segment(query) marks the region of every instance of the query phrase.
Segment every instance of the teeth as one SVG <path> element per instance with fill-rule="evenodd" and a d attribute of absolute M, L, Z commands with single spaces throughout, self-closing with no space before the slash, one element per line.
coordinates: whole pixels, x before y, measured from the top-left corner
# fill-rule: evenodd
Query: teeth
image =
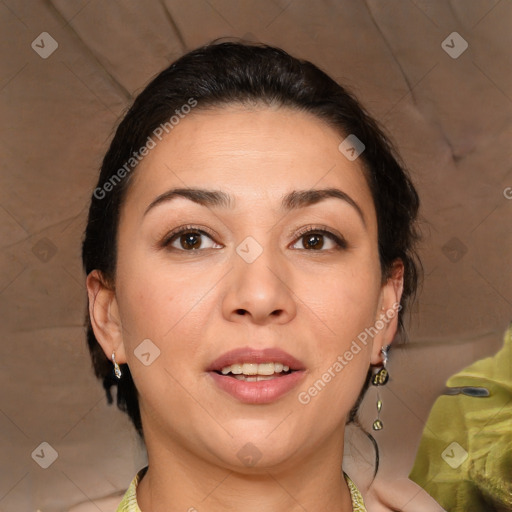
<path fill-rule="evenodd" d="M 275 377 L 269 376 L 259 376 L 261 375 L 255 376 L 235 375 L 236 380 L 242 380 L 248 382 L 252 382 L 266 380 L 270 380 L 274 378 Z"/>
<path fill-rule="evenodd" d="M 224 375 L 231 373 L 236 376 L 239 376 L 243 378 L 243 376 L 259 376 L 268 377 L 278 373 L 290 371 L 288 366 L 278 363 L 268 362 L 270 363 L 251 363 L 235 364 L 221 368 L 221 373 Z M 268 380 L 266 379 L 258 379 L 261 380 Z M 243 379 L 249 381 L 249 379 Z"/>
<path fill-rule="evenodd" d="M 244 373 L 243 372 L 242 365 L 238 364 L 233 364 L 231 367 L 231 372 L 236 375 Z"/>
<path fill-rule="evenodd" d="M 232 373 L 235 375 L 243 374 L 242 365 L 238 364 L 233 364 L 233 365 L 226 367 L 224 367 L 221 371 L 222 374 Z"/>
<path fill-rule="evenodd" d="M 256 375 L 258 374 L 258 370 L 259 364 L 245 363 L 242 365 L 242 373 L 245 375 Z"/>

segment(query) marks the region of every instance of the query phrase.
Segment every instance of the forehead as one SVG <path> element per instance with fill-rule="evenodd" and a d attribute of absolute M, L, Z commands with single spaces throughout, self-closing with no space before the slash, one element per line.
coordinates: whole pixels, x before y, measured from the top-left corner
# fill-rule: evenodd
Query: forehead
<path fill-rule="evenodd" d="M 282 197 L 290 191 L 334 187 L 341 189 L 355 199 L 371 223 L 375 215 L 373 202 L 360 159 L 350 161 L 337 149 L 344 136 L 314 115 L 289 108 L 228 106 L 206 110 L 197 110 L 183 118 L 162 141 L 155 139 L 156 145 L 134 171 L 124 206 L 130 205 L 129 211 L 140 216 L 155 197 L 172 188 L 198 187 L 225 191 L 233 197 L 232 207 L 236 209 L 254 206 L 264 201 L 267 207 L 278 208 Z"/>

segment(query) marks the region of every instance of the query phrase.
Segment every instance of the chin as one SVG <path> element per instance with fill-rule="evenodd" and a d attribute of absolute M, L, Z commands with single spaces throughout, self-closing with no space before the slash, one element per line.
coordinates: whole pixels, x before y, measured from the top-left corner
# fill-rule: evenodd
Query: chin
<path fill-rule="evenodd" d="M 268 433 L 272 429 L 266 430 L 260 434 L 254 432 L 254 431 L 236 435 L 227 443 L 223 443 L 224 447 L 222 453 L 218 453 L 218 449 L 221 443 L 215 445 L 212 450 L 228 469 L 242 473 L 253 474 L 263 472 L 280 470 L 284 469 L 291 464 L 291 456 L 298 451 L 301 446 L 294 437 L 293 446 L 287 444 L 285 439 L 280 436 L 269 436 Z"/>

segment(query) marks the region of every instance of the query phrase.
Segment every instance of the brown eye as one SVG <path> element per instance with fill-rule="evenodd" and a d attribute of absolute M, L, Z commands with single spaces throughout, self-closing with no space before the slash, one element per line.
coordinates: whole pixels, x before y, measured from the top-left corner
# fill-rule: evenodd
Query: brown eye
<path fill-rule="evenodd" d="M 303 241 L 303 246 L 307 249 L 311 248 L 312 249 L 318 249 L 316 250 L 322 249 L 322 248 L 324 244 L 323 235 L 321 234 L 309 234 L 302 237 Z"/>
<path fill-rule="evenodd" d="M 200 233 L 188 232 L 184 234 L 181 234 L 179 238 L 179 242 L 182 248 L 187 249 L 199 249 L 202 242 Z"/>
<path fill-rule="evenodd" d="M 299 234 L 298 242 L 302 241 L 302 247 L 293 247 L 295 248 L 318 252 L 322 252 L 339 249 L 345 249 L 349 246 L 345 240 L 326 230 L 313 230 L 309 230 Z M 326 245 L 326 240 L 327 242 L 327 248 Z"/>
<path fill-rule="evenodd" d="M 206 249 L 223 247 L 220 245 L 215 243 L 211 237 L 204 231 L 195 229 L 185 228 L 168 236 L 162 245 L 165 247 L 169 247 L 173 250 L 185 252 L 191 252 Z M 210 241 L 210 244 L 205 246 L 206 241 Z"/>

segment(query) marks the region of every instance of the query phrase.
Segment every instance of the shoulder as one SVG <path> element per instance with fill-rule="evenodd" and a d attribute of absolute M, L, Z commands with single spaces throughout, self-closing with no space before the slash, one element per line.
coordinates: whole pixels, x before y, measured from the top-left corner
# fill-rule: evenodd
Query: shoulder
<path fill-rule="evenodd" d="M 366 508 L 374 512 L 445 512 L 443 508 L 427 493 L 419 486 L 408 478 L 386 479 L 378 477 L 363 493 L 362 492 Z"/>

